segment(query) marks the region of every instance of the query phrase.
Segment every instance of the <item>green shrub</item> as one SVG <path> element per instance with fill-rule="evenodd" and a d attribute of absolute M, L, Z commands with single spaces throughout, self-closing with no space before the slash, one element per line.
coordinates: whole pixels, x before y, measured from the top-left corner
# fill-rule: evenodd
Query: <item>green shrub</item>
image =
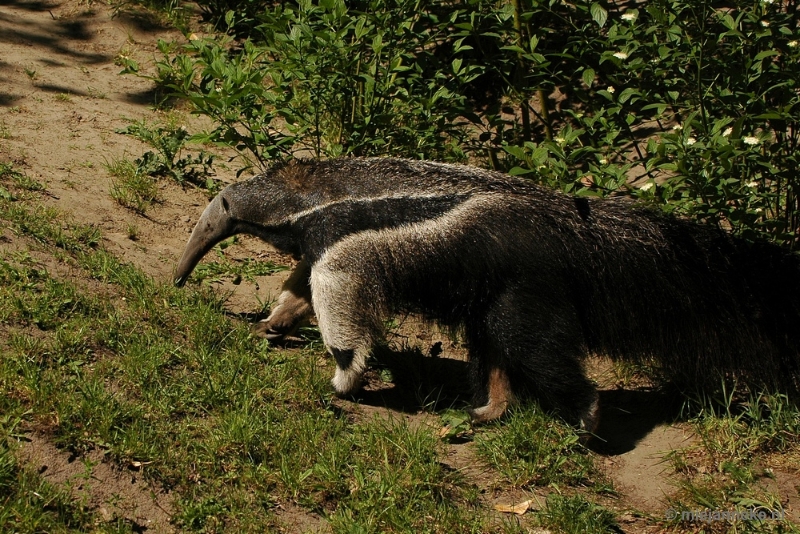
<path fill-rule="evenodd" d="M 510 1 L 466 0 L 449 3 L 402 0 L 306 0 L 296 3 L 247 2 L 202 4 L 214 13 L 228 36 L 191 40 L 183 46 L 162 44 L 155 80 L 217 122 L 204 140 L 227 144 L 247 153 L 258 167 L 293 156 L 388 155 L 453 160 L 465 158 L 583 196 L 626 192 L 750 237 L 764 236 L 793 248 L 800 223 L 796 190 L 800 64 L 798 10 L 779 2 L 734 0 L 723 8 L 708 0 L 652 0 L 635 9 L 584 0 L 566 3 L 555 0 Z M 128 61 L 126 72 L 138 72 L 138 65 Z"/>
<path fill-rule="evenodd" d="M 156 80 L 193 104 L 196 112 L 211 116 L 218 124 L 203 140 L 231 145 L 250 155 L 253 164 L 263 167 L 273 160 L 300 154 L 319 156 L 387 154 L 440 159 L 460 159 L 466 132 L 467 101 L 460 88 L 476 76 L 471 67 L 437 57 L 438 43 L 446 38 L 446 28 L 433 14 L 415 10 L 415 2 L 375 0 L 366 11 L 349 10 L 343 1 L 278 5 L 259 15 L 259 24 L 248 39 L 238 44 L 226 38 L 190 40 L 176 55 L 173 46 L 161 43 L 163 58 L 157 65 Z M 227 25 L 233 33 L 236 23 L 235 14 L 228 12 Z M 138 72 L 138 65 L 128 62 L 127 72 Z"/>

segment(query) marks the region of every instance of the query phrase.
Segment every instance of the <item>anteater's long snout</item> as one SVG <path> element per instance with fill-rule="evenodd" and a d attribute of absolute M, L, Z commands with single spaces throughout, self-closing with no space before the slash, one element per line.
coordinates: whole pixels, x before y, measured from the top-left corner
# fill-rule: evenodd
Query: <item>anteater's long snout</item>
<path fill-rule="evenodd" d="M 191 235 L 176 269 L 174 281 L 176 286 L 182 287 L 199 261 L 213 246 L 235 233 L 235 225 L 230 216 L 229 206 L 223 192 L 216 196 L 203 212 Z"/>

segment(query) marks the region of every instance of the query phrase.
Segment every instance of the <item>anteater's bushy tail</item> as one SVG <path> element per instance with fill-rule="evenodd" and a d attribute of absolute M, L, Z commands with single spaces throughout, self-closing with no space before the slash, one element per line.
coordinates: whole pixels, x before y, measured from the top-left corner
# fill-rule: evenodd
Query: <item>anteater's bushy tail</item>
<path fill-rule="evenodd" d="M 588 296 L 579 307 L 590 350 L 620 358 L 657 360 L 670 376 L 681 382 L 698 385 L 719 384 L 720 376 L 743 379 L 757 387 L 777 388 L 788 393 L 800 391 L 800 258 L 768 243 L 750 243 L 721 231 L 643 209 L 633 209 L 634 218 L 598 218 L 610 227 L 586 237 L 587 241 L 615 239 L 615 243 L 606 243 L 587 255 L 594 260 L 577 287 Z"/>

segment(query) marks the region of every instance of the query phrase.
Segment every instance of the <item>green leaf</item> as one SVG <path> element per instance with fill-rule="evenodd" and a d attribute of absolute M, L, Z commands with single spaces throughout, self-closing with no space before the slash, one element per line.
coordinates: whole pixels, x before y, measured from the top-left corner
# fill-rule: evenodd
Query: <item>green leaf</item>
<path fill-rule="evenodd" d="M 532 173 L 534 171 L 530 169 L 526 169 L 521 167 L 515 167 L 509 170 L 509 174 L 513 176 L 519 176 Z"/>
<path fill-rule="evenodd" d="M 628 101 L 633 95 L 638 93 L 637 89 L 628 87 L 621 92 L 618 97 L 618 101 L 621 103 Z"/>
<path fill-rule="evenodd" d="M 601 4 L 597 3 L 593 3 L 590 8 L 591 15 L 594 20 L 600 27 L 604 26 L 607 20 L 608 16 L 608 12 Z"/>
<path fill-rule="evenodd" d="M 641 111 L 647 111 L 655 109 L 657 114 L 659 115 L 663 114 L 668 106 L 668 104 L 662 103 L 656 103 L 652 104 L 649 104 L 641 108 Z"/>
<path fill-rule="evenodd" d="M 754 61 L 759 61 L 767 57 L 776 56 L 780 54 L 778 51 L 774 50 L 766 50 L 759 53 L 754 57 Z"/>
<path fill-rule="evenodd" d="M 583 71 L 582 77 L 584 84 L 591 88 L 596 74 L 594 70 L 590 68 L 588 68 Z"/>
<path fill-rule="evenodd" d="M 502 148 L 509 154 L 520 160 L 525 160 L 525 150 L 521 147 L 514 145 L 506 145 Z"/>

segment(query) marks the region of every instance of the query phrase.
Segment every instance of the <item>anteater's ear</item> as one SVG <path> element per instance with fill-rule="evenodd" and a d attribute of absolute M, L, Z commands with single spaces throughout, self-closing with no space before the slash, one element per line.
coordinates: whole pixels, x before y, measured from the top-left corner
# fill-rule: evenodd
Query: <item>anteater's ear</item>
<path fill-rule="evenodd" d="M 231 212 L 230 211 L 229 203 L 228 203 L 227 199 L 223 196 L 221 196 L 221 203 L 223 210 L 227 213 Z"/>

